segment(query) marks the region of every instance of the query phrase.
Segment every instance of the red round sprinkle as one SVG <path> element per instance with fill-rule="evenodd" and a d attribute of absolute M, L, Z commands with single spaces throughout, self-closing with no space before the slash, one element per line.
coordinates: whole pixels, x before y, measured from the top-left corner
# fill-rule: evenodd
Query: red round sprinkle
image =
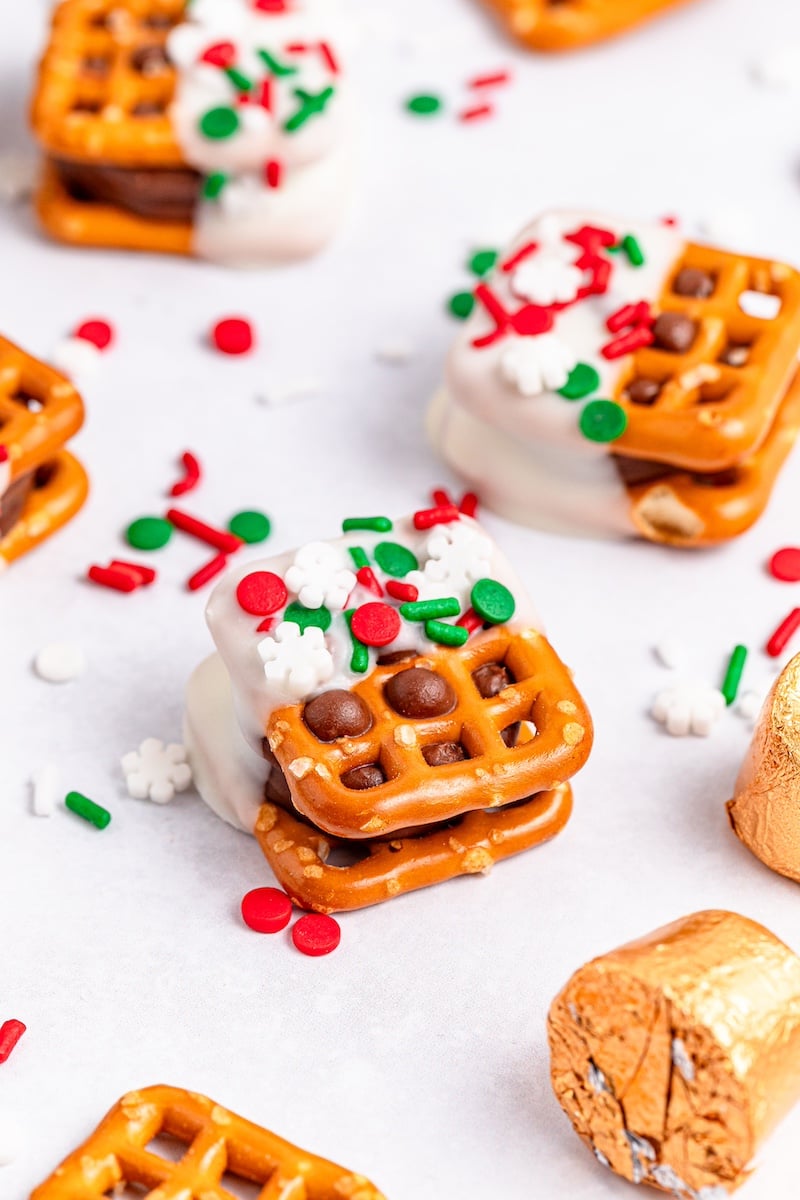
<path fill-rule="evenodd" d="M 258 10 L 269 13 L 283 13 L 287 11 L 287 0 L 254 0 L 254 7 Z"/>
<path fill-rule="evenodd" d="M 109 323 L 101 319 L 90 319 L 79 325 L 74 333 L 73 337 L 93 343 L 100 351 L 104 350 L 111 344 L 114 335 L 112 327 Z"/>
<path fill-rule="evenodd" d="M 313 913 L 300 918 L 294 926 L 291 934 L 295 947 L 306 956 L 316 957 L 327 955 L 338 947 L 341 937 L 341 929 L 335 919 L 327 915 Z"/>
<path fill-rule="evenodd" d="M 369 602 L 359 607 L 353 615 L 351 627 L 354 637 L 367 646 L 382 647 L 390 644 L 399 636 L 401 629 L 401 620 L 399 612 L 385 603 L 377 602 Z"/>
<path fill-rule="evenodd" d="M 223 41 L 210 46 L 205 50 L 201 56 L 200 61 L 222 68 L 230 67 L 233 64 L 236 57 L 236 49 L 234 43 Z"/>
<path fill-rule="evenodd" d="M 244 318 L 231 317 L 220 320 L 213 328 L 211 336 L 213 344 L 221 353 L 232 355 L 246 354 L 252 350 L 254 343 L 254 334 L 251 324 Z"/>
<path fill-rule="evenodd" d="M 269 616 L 285 605 L 288 598 L 288 593 L 282 578 L 270 571 L 257 571 L 246 576 L 238 585 L 236 594 L 238 603 L 244 611 L 257 616 Z"/>
<path fill-rule="evenodd" d="M 291 918 L 293 907 L 290 898 L 277 888 L 265 887 L 253 890 L 244 896 L 241 905 L 242 918 L 249 928 L 260 933 L 276 933 L 286 928 Z"/>
<path fill-rule="evenodd" d="M 775 579 L 788 582 L 800 581 L 800 548 L 788 547 L 779 550 L 772 557 L 769 564 L 769 571 Z"/>

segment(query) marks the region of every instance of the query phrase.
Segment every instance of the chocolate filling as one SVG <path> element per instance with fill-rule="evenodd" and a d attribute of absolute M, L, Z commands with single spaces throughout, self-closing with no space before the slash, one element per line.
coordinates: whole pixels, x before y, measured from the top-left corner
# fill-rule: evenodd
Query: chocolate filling
<path fill-rule="evenodd" d="M 12 482 L 0 499 L 0 537 L 6 537 L 21 518 L 27 501 L 36 481 L 36 472 L 29 472 Z"/>
<path fill-rule="evenodd" d="M 149 220 L 191 223 L 200 195 L 202 176 L 191 169 L 128 169 L 59 159 L 53 160 L 62 184 L 73 199 L 81 202 L 110 204 L 132 214 Z"/>

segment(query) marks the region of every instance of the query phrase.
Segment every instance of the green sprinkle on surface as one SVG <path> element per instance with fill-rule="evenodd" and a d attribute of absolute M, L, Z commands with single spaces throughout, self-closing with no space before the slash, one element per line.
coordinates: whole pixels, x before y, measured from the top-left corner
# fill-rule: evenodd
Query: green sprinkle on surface
<path fill-rule="evenodd" d="M 105 809 L 95 803 L 87 797 L 77 792 L 69 792 L 65 798 L 64 803 L 68 810 L 101 830 L 107 828 L 111 821 L 111 814 Z"/>
<path fill-rule="evenodd" d="M 499 258 L 499 254 L 496 250 L 485 249 L 476 252 L 472 257 L 468 265 L 471 272 L 477 276 L 482 277 L 486 275 L 494 269 Z"/>
<path fill-rule="evenodd" d="M 727 706 L 731 706 L 737 697 L 745 665 L 748 655 L 748 651 L 746 647 L 740 644 L 735 647 L 732 653 L 727 669 L 724 682 L 721 690 Z"/>
<path fill-rule="evenodd" d="M 148 551 L 160 549 L 167 545 L 172 536 L 174 527 L 167 519 L 156 517 L 142 517 L 131 523 L 126 530 L 126 539 L 132 548 L 143 551 Z"/>
<path fill-rule="evenodd" d="M 237 513 L 230 521 L 228 527 L 229 531 L 247 544 L 257 544 L 265 541 L 269 538 L 271 531 L 271 522 L 269 517 L 262 512 L 255 510 L 248 510 Z"/>
<path fill-rule="evenodd" d="M 437 114 L 442 108 L 442 102 L 440 98 L 433 94 L 418 94 L 409 98 L 406 103 L 407 110 L 414 115 L 419 116 L 431 116 Z"/>
<path fill-rule="evenodd" d="M 459 292 L 452 296 L 448 303 L 449 310 L 452 315 L 458 319 L 465 320 L 471 315 L 475 307 L 476 302 L 475 297 L 471 292 Z"/>

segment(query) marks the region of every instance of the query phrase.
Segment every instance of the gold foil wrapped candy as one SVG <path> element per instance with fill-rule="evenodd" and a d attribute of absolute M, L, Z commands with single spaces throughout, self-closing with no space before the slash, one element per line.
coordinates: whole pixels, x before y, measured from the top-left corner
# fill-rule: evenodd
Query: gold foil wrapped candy
<path fill-rule="evenodd" d="M 711 911 L 692 915 L 597 959 L 578 970 L 552 1004 L 548 1023 L 553 1088 L 575 1129 L 602 1163 L 632 1182 L 646 1183 L 689 1200 L 718 1200 L 745 1180 L 749 1165 L 759 1145 L 800 1096 L 800 958 L 762 926 L 734 913 Z"/>
<path fill-rule="evenodd" d="M 800 882 L 800 654 L 788 664 L 775 683 L 761 713 L 748 754 L 736 784 L 734 797 L 727 805 L 729 817 L 735 833 L 746 846 L 771 869 Z"/>

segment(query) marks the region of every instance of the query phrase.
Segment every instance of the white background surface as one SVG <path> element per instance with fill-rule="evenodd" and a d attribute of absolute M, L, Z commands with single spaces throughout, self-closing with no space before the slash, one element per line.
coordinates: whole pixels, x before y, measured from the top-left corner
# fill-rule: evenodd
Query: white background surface
<path fill-rule="evenodd" d="M 544 1020 L 552 996 L 583 960 L 698 908 L 731 907 L 760 920 L 800 950 L 800 893 L 752 859 L 729 832 L 723 809 L 750 733 L 742 718 L 729 713 L 710 740 L 673 741 L 646 716 L 654 692 L 672 679 L 652 658 L 652 643 L 670 633 L 687 643 L 691 673 L 717 684 L 736 641 L 753 647 L 745 682 L 758 687 L 773 675 L 760 646 L 800 593 L 767 577 L 763 564 L 775 547 L 800 541 L 800 456 L 787 468 L 768 515 L 754 532 L 720 551 L 685 555 L 641 544 L 605 545 L 563 540 L 487 521 L 528 582 L 557 649 L 575 668 L 596 719 L 596 752 L 577 784 L 575 817 L 556 842 L 498 867 L 489 879 L 466 879 L 342 919 L 343 945 L 327 960 L 302 959 L 284 938 L 252 935 L 236 915 L 242 893 L 271 879 L 256 843 L 224 826 L 191 794 L 165 809 L 126 798 L 117 760 L 146 736 L 179 738 L 184 680 L 211 645 L 202 617 L 205 595 L 186 595 L 182 581 L 205 560 L 203 548 L 180 536 L 159 557 L 160 583 L 128 598 L 80 582 L 88 565 L 124 553 L 120 532 L 132 517 L 162 510 L 183 449 L 200 454 L 206 482 L 183 506 L 217 523 L 251 505 L 274 516 L 274 550 L 335 532 L 344 514 L 411 511 L 442 476 L 420 430 L 453 331 L 443 301 L 470 280 L 462 265 L 471 248 L 511 235 L 539 209 L 565 203 L 645 216 L 679 213 L 689 226 L 733 206 L 750 222 L 737 245 L 800 263 L 800 133 L 796 94 L 758 87 L 749 68 L 763 53 L 800 39 L 800 8 L 791 0 L 705 0 L 597 51 L 547 61 L 515 51 L 470 0 L 352 0 L 360 14 L 386 15 L 395 30 L 369 36 L 357 63 L 364 128 L 360 203 L 346 234 L 325 258 L 287 271 L 240 275 L 192 262 L 74 251 L 46 244 L 24 209 L 0 209 L 0 330 L 45 357 L 78 320 L 96 313 L 114 321 L 120 340 L 85 393 L 89 421 L 75 444 L 93 476 L 92 501 L 66 532 L 4 576 L 0 598 L 2 781 L 0 797 L 0 1018 L 23 1019 L 30 1030 L 0 1074 L 0 1134 L 13 1116 L 21 1129 L 16 1163 L 0 1170 L 1 1200 L 22 1200 L 126 1090 L 162 1081 L 198 1090 L 308 1148 L 370 1174 L 392 1200 L 484 1200 L 489 1197 L 596 1200 L 626 1193 L 580 1145 L 549 1091 Z M 0 148 L 25 148 L 24 110 L 46 6 L 0 0 Z M 516 71 L 496 119 L 477 126 L 411 120 L 400 107 L 406 94 L 431 87 L 460 104 L 469 75 L 509 65 Z M 45 762 L 59 765 L 65 791 L 78 788 L 113 810 L 112 826 L 102 834 L 62 811 L 46 822 L 29 815 L 28 779 Z M 795 1185 L 800 1110 L 784 1124 L 743 1196 L 755 1200 L 790 1194 Z M 30 662 L 42 644 L 61 637 L 80 641 L 91 663 L 83 679 L 59 688 L 34 678 Z M 202 343 L 211 320 L 238 310 L 258 322 L 260 352 L 244 362 L 215 357 Z M 277 411 L 257 404 L 257 393 L 311 376 L 323 383 L 318 397 Z M 417 351 L 407 368 L 378 363 L 377 346 L 407 338 Z"/>

